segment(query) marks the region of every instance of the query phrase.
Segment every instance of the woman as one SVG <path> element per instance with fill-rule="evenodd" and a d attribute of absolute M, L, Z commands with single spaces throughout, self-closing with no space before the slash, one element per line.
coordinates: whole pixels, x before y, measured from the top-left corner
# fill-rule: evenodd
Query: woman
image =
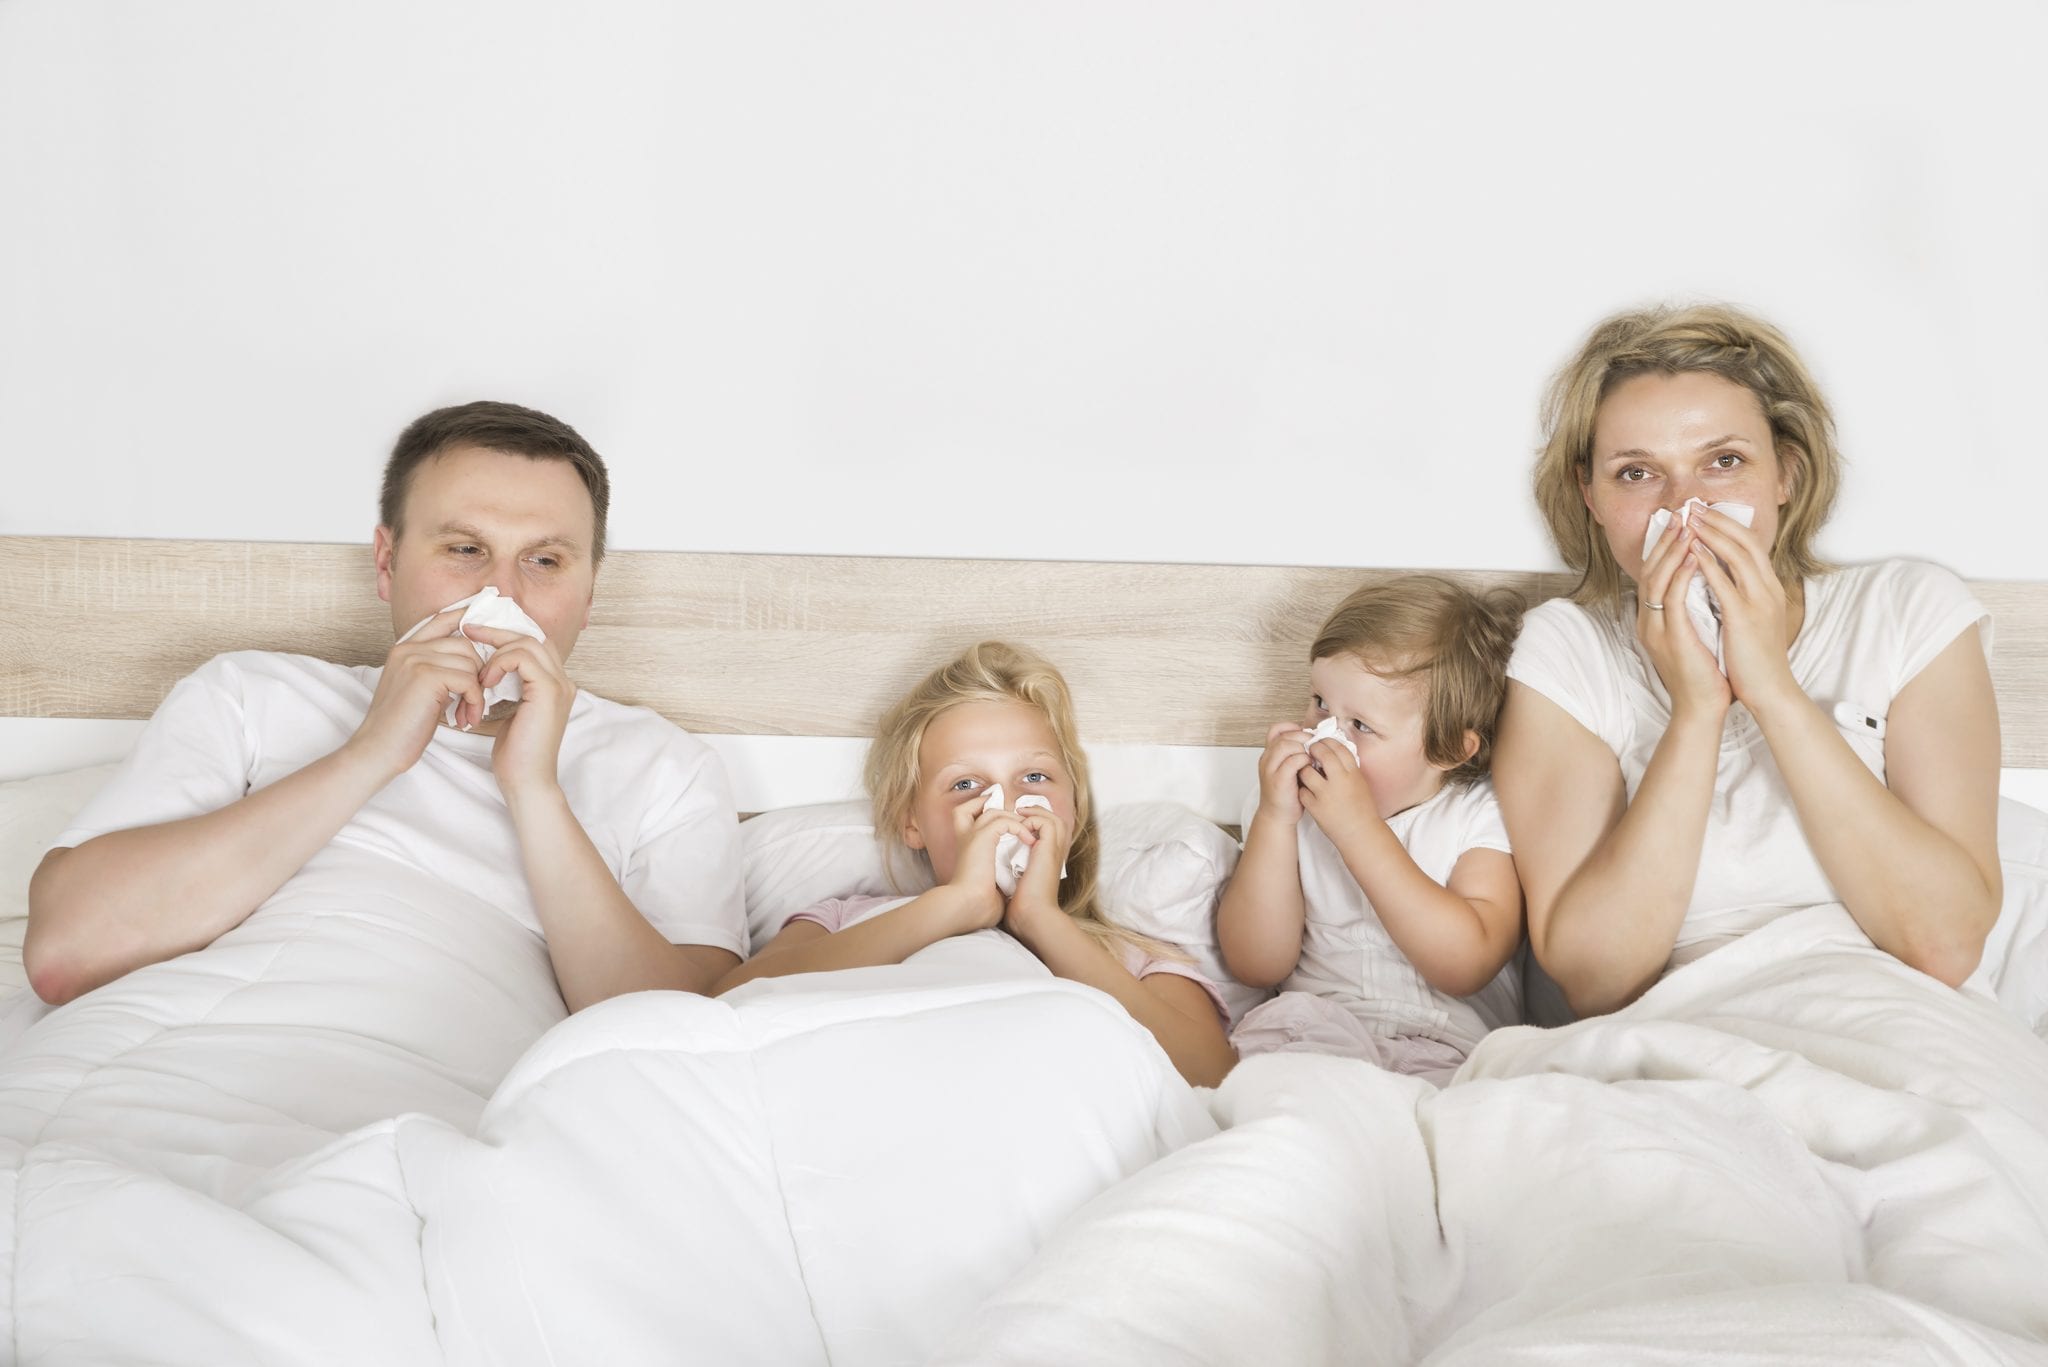
<path fill-rule="evenodd" d="M 1953 574 L 1912 561 L 1829 570 L 1811 549 L 1837 490 L 1840 461 L 1828 406 L 1790 344 L 1771 326 L 1728 307 L 1624 313 L 1600 325 L 1553 383 L 1534 485 L 1558 551 L 1583 578 L 1574 593 L 1530 612 L 1514 655 L 1494 770 L 1527 901 L 1531 947 L 1580 1015 L 1613 1011 L 1641 994 L 1666 971 L 1800 906 L 1840 902 L 1879 948 L 1952 986 L 1974 970 L 2002 899 L 1995 835 L 1999 749 L 1997 713 L 1987 662 L 1989 616 Z M 1712 593 L 1715 612 L 1686 601 L 1696 575 Z M 1671 511 L 1671 526 L 1645 545 L 1658 510 Z"/>

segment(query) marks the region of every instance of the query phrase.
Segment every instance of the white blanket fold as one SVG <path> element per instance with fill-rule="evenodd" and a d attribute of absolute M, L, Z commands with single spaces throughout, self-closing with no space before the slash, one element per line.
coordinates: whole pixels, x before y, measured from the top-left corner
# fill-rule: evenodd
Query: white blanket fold
<path fill-rule="evenodd" d="M 1161 1345 L 1151 1363 L 1697 1361 L 1782 1361 L 1790 1343 L 1799 1362 L 2040 1361 L 2048 1333 L 2048 1048 L 1983 996 L 1947 989 L 1873 948 L 1839 907 L 1791 915 L 1673 974 L 1627 1010 L 1556 1031 L 1513 1028 L 1488 1036 L 1443 1093 L 1343 1060 L 1287 1055 L 1247 1060 L 1215 1095 L 1224 1135 L 1189 1147 L 1091 1204 L 952 1338 L 939 1363 L 1128 1363 L 1137 1345 Z"/>

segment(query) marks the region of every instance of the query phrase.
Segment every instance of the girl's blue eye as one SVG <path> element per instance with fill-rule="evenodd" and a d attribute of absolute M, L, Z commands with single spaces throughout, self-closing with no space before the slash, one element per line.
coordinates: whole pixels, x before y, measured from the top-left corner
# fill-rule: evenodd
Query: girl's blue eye
<path fill-rule="evenodd" d="M 979 785 L 979 780 L 967 777 L 963 777 L 954 781 L 950 786 L 949 791 L 958 792 L 973 792 Z"/>
<path fill-rule="evenodd" d="M 1032 771 L 1024 776 L 1026 782 L 1042 783 L 1051 782 L 1050 776 L 1043 771 Z"/>

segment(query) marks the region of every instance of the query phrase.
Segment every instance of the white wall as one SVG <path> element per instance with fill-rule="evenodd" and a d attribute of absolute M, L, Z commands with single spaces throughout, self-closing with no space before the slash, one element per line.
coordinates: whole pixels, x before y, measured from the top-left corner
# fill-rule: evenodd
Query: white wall
<path fill-rule="evenodd" d="M 1850 560 L 1910 550 L 1979 577 L 2045 577 L 2036 524 L 2048 489 L 2038 412 L 2048 364 L 2047 19 L 2035 4 L 1202 2 L 518 3 L 10 0 L 0 18 L 0 533 L 364 540 L 379 461 L 402 423 L 434 404 L 493 395 L 551 408 L 589 434 L 615 467 L 619 547 L 1497 567 L 1552 564 L 1524 492 L 1539 385 L 1599 313 L 1646 298 L 1725 296 L 1775 317 L 1804 347 L 1836 399 L 1853 470 L 1825 551 Z"/>

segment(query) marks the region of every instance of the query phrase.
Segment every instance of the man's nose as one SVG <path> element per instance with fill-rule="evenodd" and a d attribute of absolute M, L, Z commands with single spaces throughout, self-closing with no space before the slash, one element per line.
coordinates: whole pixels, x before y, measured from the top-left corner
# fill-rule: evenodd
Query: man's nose
<path fill-rule="evenodd" d="M 487 581 L 491 586 L 496 588 L 501 596 L 516 599 L 518 587 L 517 561 L 500 560 L 494 564 L 492 571 Z"/>

